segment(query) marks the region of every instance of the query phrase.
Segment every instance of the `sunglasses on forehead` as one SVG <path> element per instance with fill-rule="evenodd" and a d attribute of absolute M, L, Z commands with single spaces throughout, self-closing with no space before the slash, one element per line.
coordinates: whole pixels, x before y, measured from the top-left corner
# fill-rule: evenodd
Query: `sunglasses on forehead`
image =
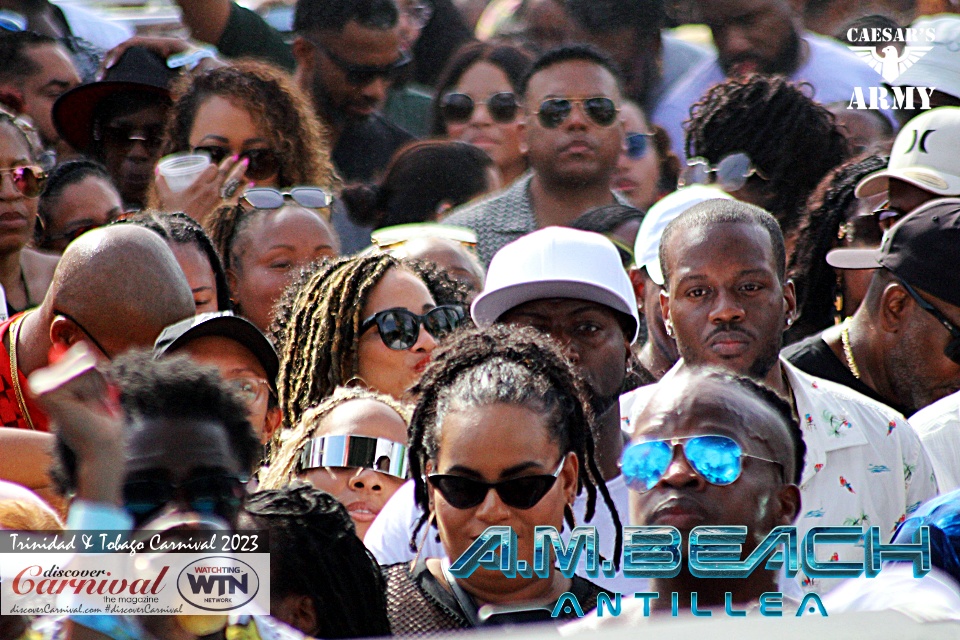
<path fill-rule="evenodd" d="M 535 114 L 543 127 L 549 129 L 557 128 L 570 116 L 575 105 L 580 105 L 586 115 L 596 124 L 602 127 L 610 126 L 615 123 L 620 110 L 612 99 L 605 97 L 591 97 L 582 99 L 566 98 L 551 98 L 543 101 Z"/>
<path fill-rule="evenodd" d="M 444 474 L 432 474 L 427 476 L 427 480 L 443 497 L 446 502 L 456 509 L 469 509 L 482 504 L 491 489 L 496 491 L 501 501 L 508 506 L 522 510 L 527 510 L 538 504 L 554 485 L 564 465 L 566 459 L 564 456 L 560 461 L 554 473 L 519 477 L 494 483 L 490 483 L 458 475 Z"/>
<path fill-rule="evenodd" d="M 628 446 L 622 455 L 620 466 L 627 485 L 630 489 L 642 493 L 649 491 L 661 480 L 674 460 L 676 446 L 681 446 L 686 460 L 696 473 L 709 483 L 718 486 L 727 486 L 736 481 L 742 473 L 742 458 L 751 458 L 778 465 L 783 473 L 783 465 L 776 461 L 744 453 L 741 446 L 732 438 L 716 435 L 705 435 L 639 442 Z"/>
<path fill-rule="evenodd" d="M 267 210 L 280 209 L 288 198 L 302 207 L 313 209 L 327 208 L 333 202 L 330 194 L 320 187 L 305 187 L 295 187 L 284 193 L 274 188 L 264 187 L 252 188 L 245 191 L 242 200 L 254 208 Z"/>
<path fill-rule="evenodd" d="M 331 435 L 311 438 L 305 445 L 298 460 L 298 472 L 303 472 L 318 468 L 333 467 L 358 468 L 369 469 L 403 479 L 408 478 L 408 461 L 406 455 L 406 445 L 384 438 L 344 435 Z"/>
<path fill-rule="evenodd" d="M 406 350 L 411 348 L 418 342 L 421 325 L 434 339 L 440 339 L 458 328 L 463 322 L 465 315 L 463 308 L 452 305 L 441 305 L 420 316 L 404 308 L 394 308 L 379 312 L 363 321 L 360 326 L 361 335 L 376 324 L 380 337 L 385 346 L 394 350 Z"/>

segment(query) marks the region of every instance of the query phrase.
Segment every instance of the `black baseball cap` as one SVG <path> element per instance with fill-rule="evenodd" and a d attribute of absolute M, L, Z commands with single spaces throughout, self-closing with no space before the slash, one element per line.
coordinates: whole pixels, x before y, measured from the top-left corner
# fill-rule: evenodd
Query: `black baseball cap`
<path fill-rule="evenodd" d="M 159 358 L 168 353 L 174 352 L 188 343 L 199 338 L 215 336 L 231 339 L 251 351 L 263 367 L 272 390 L 276 393 L 276 382 L 279 372 L 279 357 L 274 347 L 264 334 L 251 322 L 228 311 L 203 313 L 176 323 L 165 328 L 157 339 L 154 345 L 154 357 Z"/>
<path fill-rule="evenodd" d="M 903 218 L 884 235 L 881 245 L 878 249 L 835 249 L 827 254 L 826 260 L 832 267 L 844 269 L 874 269 L 883 266 L 908 284 L 955 306 L 960 306 L 960 198 L 941 198 L 925 203 Z"/>

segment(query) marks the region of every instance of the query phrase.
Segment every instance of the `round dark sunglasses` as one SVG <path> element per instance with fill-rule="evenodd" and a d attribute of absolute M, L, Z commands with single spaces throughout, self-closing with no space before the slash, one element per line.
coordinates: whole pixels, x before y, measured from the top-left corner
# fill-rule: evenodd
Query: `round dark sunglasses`
<path fill-rule="evenodd" d="M 241 506 L 244 493 L 244 479 L 234 475 L 210 475 L 197 477 L 178 484 L 159 480 L 147 480 L 129 481 L 123 486 L 124 507 L 133 517 L 137 526 L 142 525 L 175 499 L 181 499 L 193 511 L 201 514 L 218 516 L 230 522 L 235 518 Z"/>
<path fill-rule="evenodd" d="M 470 120 L 477 104 L 469 95 L 461 93 L 449 93 L 441 99 L 440 109 L 442 116 L 447 123 L 464 123 Z M 485 102 L 478 103 L 485 105 L 492 120 L 498 123 L 508 123 L 513 121 L 516 117 L 519 105 L 514 94 L 509 92 L 502 92 L 491 95 Z"/>
<path fill-rule="evenodd" d="M 442 474 L 432 474 L 427 476 L 427 480 L 443 497 L 446 502 L 456 509 L 469 509 L 482 504 L 491 489 L 495 490 L 503 503 L 512 508 L 527 510 L 538 504 L 554 485 L 565 463 L 565 456 L 560 462 L 554 473 L 550 474 L 527 476 L 491 483 L 458 475 Z"/>
<path fill-rule="evenodd" d="M 268 210 L 281 208 L 284 204 L 286 199 L 290 199 L 302 207 L 314 209 L 326 208 L 331 204 L 332 198 L 325 190 L 319 187 L 295 187 L 286 192 L 282 192 L 276 189 L 264 187 L 259 187 L 246 190 L 242 199 L 254 208 Z"/>
<path fill-rule="evenodd" d="M 672 463 L 676 446 L 682 445 L 684 456 L 694 471 L 710 484 L 721 486 L 730 485 L 742 475 L 742 458 L 752 458 L 778 465 L 783 473 L 783 466 L 780 462 L 744 453 L 741 446 L 731 438 L 716 434 L 640 442 L 630 445 L 623 453 L 620 465 L 627 486 L 631 489 L 642 493 L 650 490 L 659 482 Z"/>
<path fill-rule="evenodd" d="M 545 100 L 535 114 L 544 128 L 550 129 L 559 127 L 571 114 L 574 104 L 580 104 L 585 114 L 595 123 L 600 126 L 605 127 L 612 125 L 616 121 L 619 110 L 612 99 L 604 97 L 592 97 L 583 99 L 561 98 L 553 98 Z"/>
<path fill-rule="evenodd" d="M 35 198 L 39 196 L 48 177 L 47 173 L 37 166 L 21 166 L 8 169 L 0 169 L 0 177 L 7 174 L 11 175 L 12 181 L 15 187 L 19 193 L 28 198 Z"/>
<path fill-rule="evenodd" d="M 360 326 L 361 335 L 376 324 L 380 337 L 385 346 L 394 350 L 406 350 L 411 348 L 418 342 L 421 324 L 434 339 L 440 339 L 459 327 L 465 316 L 463 309 L 452 305 L 441 305 L 420 316 L 404 308 L 393 308 L 379 312 L 363 321 Z"/>
<path fill-rule="evenodd" d="M 245 173 L 246 177 L 252 180 L 264 180 L 277 174 L 280 169 L 280 161 L 278 155 L 271 149 L 260 148 L 245 150 L 239 154 L 239 159 L 248 159 L 248 166 Z M 225 147 L 212 145 L 195 147 L 192 153 L 201 153 L 209 156 L 213 164 L 218 165 L 228 156 L 232 154 L 231 150 Z"/>

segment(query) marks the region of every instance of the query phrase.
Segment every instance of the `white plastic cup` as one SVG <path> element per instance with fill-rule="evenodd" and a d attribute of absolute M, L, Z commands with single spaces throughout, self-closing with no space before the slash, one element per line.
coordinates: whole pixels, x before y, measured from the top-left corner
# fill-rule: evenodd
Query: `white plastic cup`
<path fill-rule="evenodd" d="M 162 158 L 158 164 L 159 173 L 163 175 L 169 188 L 174 192 L 182 192 L 191 186 L 199 176 L 211 163 L 210 157 L 204 154 L 174 154 Z"/>

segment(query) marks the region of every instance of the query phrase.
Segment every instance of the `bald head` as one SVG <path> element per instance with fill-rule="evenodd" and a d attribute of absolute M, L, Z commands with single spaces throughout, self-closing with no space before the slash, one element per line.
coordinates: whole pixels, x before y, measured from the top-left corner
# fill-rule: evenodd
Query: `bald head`
<path fill-rule="evenodd" d="M 58 313 L 69 315 L 113 355 L 134 347 L 150 347 L 164 327 L 195 314 L 195 307 L 190 287 L 172 252 L 164 241 L 153 231 L 135 225 L 115 225 L 94 230 L 83 235 L 68 246 L 60 261 L 42 307 L 51 319 Z"/>

